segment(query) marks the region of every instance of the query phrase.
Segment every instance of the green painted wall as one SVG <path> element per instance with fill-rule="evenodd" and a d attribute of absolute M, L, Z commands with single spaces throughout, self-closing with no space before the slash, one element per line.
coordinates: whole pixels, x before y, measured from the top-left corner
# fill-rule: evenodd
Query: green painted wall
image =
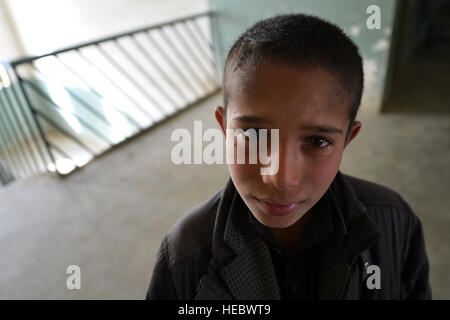
<path fill-rule="evenodd" d="M 366 80 L 362 107 L 368 111 L 379 111 L 381 99 L 388 62 L 389 51 L 396 1 L 392 0 L 210 0 L 211 9 L 216 13 L 212 22 L 213 35 L 220 75 L 222 74 L 223 64 L 229 49 L 238 36 L 247 28 L 259 20 L 279 14 L 290 13 L 303 13 L 315 15 L 328 20 L 340 26 L 357 44 L 364 59 Z M 381 10 L 381 29 L 370 30 L 366 26 L 366 20 L 371 15 L 366 12 L 369 5 L 378 5 Z"/>

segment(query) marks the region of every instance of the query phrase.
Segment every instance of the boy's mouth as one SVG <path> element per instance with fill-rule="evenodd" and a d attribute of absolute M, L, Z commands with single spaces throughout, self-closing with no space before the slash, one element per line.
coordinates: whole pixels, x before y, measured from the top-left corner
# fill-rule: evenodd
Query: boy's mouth
<path fill-rule="evenodd" d="M 301 204 L 305 202 L 306 201 L 294 202 L 280 201 L 276 201 L 269 199 L 261 199 L 254 197 L 258 205 L 261 209 L 263 211 L 269 214 L 279 216 L 284 216 L 289 214 L 296 210 Z"/>

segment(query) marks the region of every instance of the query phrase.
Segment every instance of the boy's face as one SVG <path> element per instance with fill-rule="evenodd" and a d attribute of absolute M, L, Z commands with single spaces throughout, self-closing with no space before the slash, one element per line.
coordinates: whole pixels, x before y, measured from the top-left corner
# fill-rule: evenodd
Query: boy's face
<path fill-rule="evenodd" d="M 279 164 L 277 173 L 273 175 L 261 175 L 260 168 L 263 164 L 229 164 L 230 175 L 240 195 L 255 217 L 263 224 L 271 228 L 286 228 L 292 225 L 311 209 L 327 190 L 335 177 L 340 165 L 344 148 L 358 133 L 362 123 L 356 121 L 350 129 L 347 141 L 345 140 L 349 124 L 349 103 L 336 81 L 328 72 L 322 69 L 308 69 L 301 71 L 287 65 L 268 61 L 246 84 L 246 91 L 232 89 L 232 97 L 225 115 L 223 107 L 217 107 L 215 113 L 216 118 L 225 134 L 225 129 L 279 129 Z M 239 75 L 233 75 L 232 86 L 241 86 Z"/>

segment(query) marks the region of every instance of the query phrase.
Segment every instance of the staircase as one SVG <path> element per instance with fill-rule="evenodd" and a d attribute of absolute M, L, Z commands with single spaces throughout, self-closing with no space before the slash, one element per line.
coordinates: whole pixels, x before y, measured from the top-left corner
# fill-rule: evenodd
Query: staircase
<path fill-rule="evenodd" d="M 54 172 L 61 175 L 66 175 L 83 166 L 105 152 L 112 149 L 215 93 L 219 90 L 210 24 L 212 13 L 206 12 L 81 44 L 42 55 L 0 63 L 0 170 L 1 182 L 5 184 L 15 179 L 23 179 L 44 172 Z"/>

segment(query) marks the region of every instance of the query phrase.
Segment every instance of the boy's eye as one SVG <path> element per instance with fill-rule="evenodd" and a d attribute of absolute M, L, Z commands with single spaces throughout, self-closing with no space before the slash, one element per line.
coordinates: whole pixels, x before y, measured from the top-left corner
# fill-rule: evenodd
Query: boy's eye
<path fill-rule="evenodd" d="M 308 137 L 307 139 L 307 143 L 312 147 L 320 149 L 323 149 L 331 145 L 331 142 L 327 139 L 322 137 L 316 136 L 312 136 L 314 137 Z"/>

